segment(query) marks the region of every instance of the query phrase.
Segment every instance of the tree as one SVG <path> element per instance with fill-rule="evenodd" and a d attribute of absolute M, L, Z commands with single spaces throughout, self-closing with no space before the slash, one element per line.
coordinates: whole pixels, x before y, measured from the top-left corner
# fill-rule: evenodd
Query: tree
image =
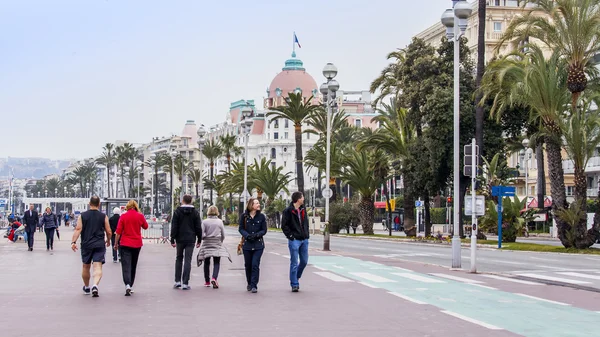
<path fill-rule="evenodd" d="M 227 162 L 227 172 L 231 172 L 231 160 L 232 156 L 238 156 L 242 154 L 243 148 L 237 145 L 237 137 L 233 134 L 228 134 L 220 136 L 220 142 L 223 154 L 225 155 Z M 230 207 L 233 207 L 233 202 L 232 193 L 229 193 L 229 199 Z"/>
<path fill-rule="evenodd" d="M 313 105 L 311 102 L 314 96 L 312 96 L 305 101 L 301 92 L 297 93 L 289 93 L 286 101 L 287 105 L 273 108 L 270 112 L 267 113 L 267 117 L 287 119 L 294 124 L 296 153 L 296 166 L 298 190 L 304 194 L 304 180 L 303 159 L 302 136 L 302 126 L 314 113 L 323 108 L 318 105 Z"/>
<path fill-rule="evenodd" d="M 486 37 L 486 14 L 487 0 L 478 0 L 478 29 L 477 52 L 477 68 L 475 84 L 478 89 L 480 87 L 482 78 L 484 74 L 485 62 L 486 45 L 485 41 Z M 482 98 L 483 94 L 480 90 L 476 96 L 475 100 L 476 108 L 475 117 L 476 121 L 475 126 L 475 136 L 477 144 L 478 144 L 480 153 L 483 153 L 484 137 L 484 132 L 483 128 L 484 124 L 484 107 L 477 104 Z M 478 162 L 477 165 L 482 165 L 482 156 L 480 156 L 479 164 Z"/>
<path fill-rule="evenodd" d="M 111 170 L 115 162 L 114 144 L 108 143 L 103 147 L 104 151 L 101 156 L 97 159 L 97 163 L 106 167 L 107 171 L 108 194 L 108 198 L 112 197 L 111 190 Z"/>
<path fill-rule="evenodd" d="M 374 100 L 373 104 L 377 105 L 384 97 L 393 96 L 391 100 L 396 101 L 401 93 L 402 80 L 403 78 L 402 69 L 405 59 L 405 50 L 399 49 L 392 52 L 387 55 L 387 59 L 392 61 L 389 65 L 384 68 L 379 76 L 371 83 L 370 92 L 375 93 L 378 89 L 382 93 Z"/>
<path fill-rule="evenodd" d="M 199 186 L 202 180 L 202 172 L 199 168 L 194 168 L 190 170 L 189 175 L 194 185 L 195 189 L 195 197 L 198 198 L 199 196 Z"/>
<path fill-rule="evenodd" d="M 214 180 L 214 169 L 215 161 L 222 156 L 222 150 L 221 146 L 219 142 L 213 139 L 209 139 L 206 143 L 202 150 L 203 155 L 206 157 L 209 162 L 210 168 L 210 181 Z M 210 202 L 212 205 L 214 201 L 213 196 L 214 187 L 212 183 L 204 185 L 210 186 Z"/>
<path fill-rule="evenodd" d="M 255 159 L 250 177 L 253 185 L 262 191 L 267 197 L 267 201 L 264 207 L 267 207 L 276 199 L 278 194 L 282 191 L 286 193 L 289 193 L 287 186 L 293 179 L 290 172 L 283 174 L 284 166 L 273 167 L 268 159 L 262 158 L 260 163 Z"/>

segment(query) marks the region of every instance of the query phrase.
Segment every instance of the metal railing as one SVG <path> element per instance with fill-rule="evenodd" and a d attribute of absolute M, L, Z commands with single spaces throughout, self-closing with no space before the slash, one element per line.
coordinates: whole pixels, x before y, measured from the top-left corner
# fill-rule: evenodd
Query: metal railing
<path fill-rule="evenodd" d="M 169 243 L 170 225 L 168 222 L 148 222 L 148 229 L 142 229 L 142 238 L 146 240 L 154 240 L 158 243 Z"/>

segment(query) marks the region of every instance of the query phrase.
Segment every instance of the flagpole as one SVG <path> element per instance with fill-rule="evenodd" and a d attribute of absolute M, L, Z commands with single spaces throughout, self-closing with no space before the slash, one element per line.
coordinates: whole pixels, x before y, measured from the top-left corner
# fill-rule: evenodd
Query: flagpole
<path fill-rule="evenodd" d="M 293 45 L 293 53 L 295 53 L 295 43 L 296 45 L 295 40 L 295 35 L 296 37 L 295 32 L 294 30 L 293 35 L 293 39 L 292 37 Z"/>

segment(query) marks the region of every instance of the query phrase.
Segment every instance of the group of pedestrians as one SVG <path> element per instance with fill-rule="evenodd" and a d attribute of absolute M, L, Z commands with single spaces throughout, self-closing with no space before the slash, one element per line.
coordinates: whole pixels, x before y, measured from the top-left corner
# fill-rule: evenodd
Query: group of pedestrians
<path fill-rule="evenodd" d="M 59 227 L 60 225 L 58 220 L 60 217 L 53 213 L 51 207 L 46 207 L 45 211 L 40 217 L 37 211 L 34 210 L 34 205 L 30 203 L 29 208 L 23 216 L 23 224 L 27 233 L 28 251 L 33 251 L 34 243 L 34 235 L 39 224 L 41 224 L 41 228 L 43 228 L 46 236 L 46 245 L 47 251 L 53 251 L 54 247 L 54 238 L 55 232 L 60 240 Z"/>

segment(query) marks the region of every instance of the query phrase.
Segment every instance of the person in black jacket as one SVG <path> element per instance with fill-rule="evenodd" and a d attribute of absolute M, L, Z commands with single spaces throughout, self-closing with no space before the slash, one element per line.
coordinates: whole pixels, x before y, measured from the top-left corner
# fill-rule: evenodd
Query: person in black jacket
<path fill-rule="evenodd" d="M 177 249 L 175 272 L 175 282 L 174 289 L 180 288 L 184 290 L 190 290 L 189 281 L 191 269 L 191 262 L 195 244 L 196 248 L 199 248 L 202 238 L 202 229 L 200 216 L 192 204 L 192 197 L 189 195 L 184 195 L 182 201 L 182 205 L 175 210 L 171 223 L 171 245 Z M 182 263 L 183 265 L 183 276 L 182 273 Z"/>
<path fill-rule="evenodd" d="M 299 292 L 299 281 L 308 262 L 309 230 L 309 224 L 308 219 L 304 205 L 304 197 L 301 191 L 292 193 L 292 203 L 283 211 L 282 218 L 282 230 L 288 241 L 288 246 L 290 253 L 290 284 L 293 292 Z"/>
<path fill-rule="evenodd" d="M 113 214 L 114 215 L 109 218 L 109 222 L 112 233 L 111 242 L 113 261 L 113 263 L 117 263 L 118 257 L 120 257 L 120 245 L 119 247 L 119 251 L 115 250 L 114 246 L 115 248 L 116 231 L 120 217 L 121 210 L 118 206 L 113 209 Z"/>
<path fill-rule="evenodd" d="M 244 239 L 244 243 L 242 247 L 245 264 L 245 270 L 247 282 L 247 290 L 257 294 L 257 285 L 259 281 L 260 265 L 261 258 L 265 247 L 263 237 L 267 232 L 266 217 L 260 211 L 260 202 L 254 198 L 249 198 L 246 209 L 244 213 L 240 218 L 239 231 Z"/>
<path fill-rule="evenodd" d="M 34 210 L 34 205 L 30 203 L 29 208 L 24 214 L 23 219 L 23 224 L 25 225 L 25 229 L 27 233 L 28 251 L 32 251 L 34 243 L 34 236 L 37 227 L 39 223 L 39 219 L 38 212 Z"/>

